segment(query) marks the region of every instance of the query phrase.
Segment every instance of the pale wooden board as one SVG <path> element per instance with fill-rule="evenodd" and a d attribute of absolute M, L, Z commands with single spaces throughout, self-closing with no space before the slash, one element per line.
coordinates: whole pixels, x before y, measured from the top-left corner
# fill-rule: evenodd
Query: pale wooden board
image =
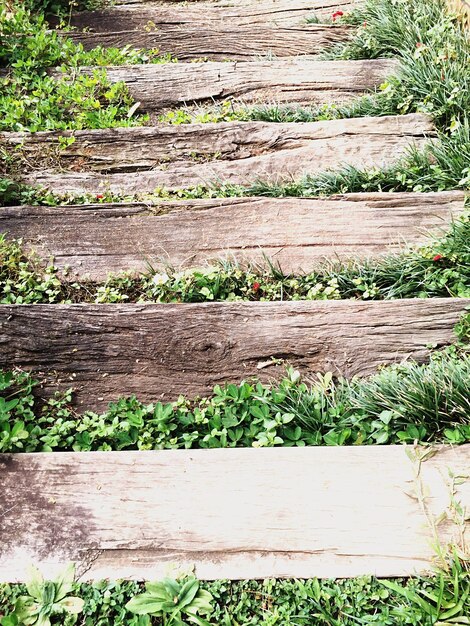
<path fill-rule="evenodd" d="M 397 69 L 398 65 L 394 59 L 380 59 L 349 61 L 319 61 L 315 57 L 301 56 L 290 58 L 276 58 L 272 60 L 258 60 L 242 62 L 170 63 L 161 64 L 116 66 L 106 68 L 107 77 L 112 82 L 124 82 L 135 101 L 140 102 L 143 111 L 157 111 L 187 104 L 210 102 L 234 97 L 246 104 L 273 102 L 308 105 L 317 105 L 346 102 L 369 90 L 375 88 Z M 94 68 L 80 68 L 77 72 L 90 73 Z"/>
<path fill-rule="evenodd" d="M 189 397 L 210 392 L 215 384 L 240 381 L 253 376 L 265 381 L 285 374 L 285 364 L 290 363 L 306 375 L 328 370 L 348 376 L 374 373 L 379 365 L 396 362 L 410 357 L 421 361 L 429 357 L 429 346 L 444 346 L 454 341 L 453 328 L 470 299 L 446 299 L 385 301 L 381 302 L 340 301 L 263 303 L 253 302 L 194 304 L 44 305 L 0 306 L 0 368 L 16 366 L 39 372 L 56 373 L 59 386 L 77 388 L 76 404 L 82 409 L 101 409 L 110 401 L 133 394 L 143 401 L 153 401 L 159 398 L 174 399 L 183 393 Z M 278 361 L 267 367 L 272 358 Z"/>
<path fill-rule="evenodd" d="M 102 281 L 110 272 L 147 270 L 149 261 L 153 267 L 190 267 L 221 258 L 234 259 L 239 263 L 260 262 L 267 256 L 287 272 L 311 271 L 317 262 L 325 259 L 369 257 L 392 252 L 406 245 L 425 243 L 431 232 L 440 235 L 463 210 L 464 194 L 460 192 L 423 194 L 353 194 L 324 199 L 281 198 L 240 198 L 159 202 L 155 204 L 104 204 L 51 207 L 0 207 L 0 232 L 22 239 L 25 245 L 46 260 L 54 257 L 54 265 L 61 269 L 67 268 L 67 280 L 88 277 Z"/>
<path fill-rule="evenodd" d="M 324 122 L 279 124 L 258 122 L 244 122 L 215 124 L 161 125 L 155 127 L 121 128 L 109 130 L 24 133 L 0 133 L 0 147 L 9 151 L 20 145 L 31 167 L 37 170 L 23 176 L 24 182 L 45 186 L 59 193 L 85 193 L 100 194 L 107 188 L 114 193 L 135 194 L 151 192 L 157 187 L 178 188 L 220 182 L 239 184 L 247 184 L 260 180 L 279 182 L 299 178 L 304 174 L 340 168 L 346 163 L 360 168 L 389 166 L 402 157 L 410 146 L 423 147 L 428 138 L 435 135 L 430 117 L 420 114 L 374 118 L 357 118 Z M 66 150 L 59 153 L 58 146 L 59 137 L 73 135 L 76 141 Z"/>
<path fill-rule="evenodd" d="M 143 30 L 155 24 L 157 28 L 166 24 L 185 25 L 199 25 L 209 24 L 214 27 L 267 24 L 282 26 L 297 26 L 305 24 L 307 18 L 316 15 L 323 19 L 328 19 L 338 10 L 347 11 L 353 8 L 354 3 L 346 0 L 264 0 L 260 2 L 246 1 L 239 2 L 235 1 L 220 0 L 215 2 L 205 2 L 183 3 L 172 2 L 126 3 L 106 9 L 76 13 L 71 16 L 71 25 L 81 29 L 86 28 L 98 32 L 136 30 Z"/>
<path fill-rule="evenodd" d="M 253 579 L 271 577 L 350 577 L 359 575 L 404 576 L 430 571 L 434 560 L 433 537 L 428 520 L 415 496 L 420 490 L 426 494 L 425 504 L 430 520 L 446 512 L 451 502 L 449 471 L 469 478 L 456 488 L 455 499 L 464 507 L 470 508 L 470 444 L 455 448 L 441 447 L 433 457 L 421 463 L 411 460 L 402 446 L 115 452 L 0 455 L 2 541 L 0 545 L 0 581 L 24 581 L 32 561 L 51 579 L 69 560 L 75 561 L 80 579 L 159 579 L 176 567 L 193 567 L 200 579 Z M 460 529 L 449 520 L 437 527 L 441 543 L 458 542 Z M 423 451 L 408 449 L 416 455 Z"/>
<path fill-rule="evenodd" d="M 279 27 L 260 24 L 241 26 L 226 25 L 222 26 L 164 23 L 155 28 L 119 31 L 91 32 L 65 32 L 64 35 L 83 45 L 85 49 L 89 50 L 97 46 L 110 47 L 121 47 L 128 45 L 134 48 L 145 49 L 158 48 L 161 54 L 169 54 L 181 61 L 195 59 L 224 60 L 228 59 L 242 61 L 252 60 L 255 55 L 274 55 L 278 57 L 315 54 L 334 44 L 345 41 L 352 31 L 348 26 L 322 25 L 315 24 L 295 27 Z"/>

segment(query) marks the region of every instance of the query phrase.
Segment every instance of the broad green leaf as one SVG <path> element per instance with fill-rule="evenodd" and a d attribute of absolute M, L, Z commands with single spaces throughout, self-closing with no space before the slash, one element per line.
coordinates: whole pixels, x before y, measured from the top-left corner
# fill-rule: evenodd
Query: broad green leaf
<path fill-rule="evenodd" d="M 129 601 L 126 605 L 126 609 L 135 614 L 140 615 L 149 615 L 161 616 L 163 608 L 166 604 L 160 600 L 155 599 L 153 595 L 149 593 L 145 593 L 136 596 Z"/>
<path fill-rule="evenodd" d="M 67 612 L 73 614 L 80 614 L 83 610 L 84 604 L 84 600 L 78 597 L 70 596 L 63 599 L 56 603 L 60 607 Z"/>
<path fill-rule="evenodd" d="M 167 592 L 172 598 L 173 599 L 178 596 L 181 590 L 182 585 L 175 580 L 170 578 L 164 578 L 162 582 L 167 591 Z"/>
<path fill-rule="evenodd" d="M 199 587 L 199 581 L 195 579 L 190 579 L 183 585 L 179 594 L 179 599 L 178 606 L 182 608 L 189 606 L 195 597 L 198 591 Z"/>
<path fill-rule="evenodd" d="M 15 606 L 15 612 L 20 622 L 25 622 L 28 617 L 37 615 L 39 611 L 39 605 L 29 596 L 20 596 L 17 600 Z"/>
<path fill-rule="evenodd" d="M 154 582 L 152 583 L 146 583 L 146 591 L 156 600 L 166 601 L 171 598 L 171 595 L 163 584 L 162 582 Z"/>
<path fill-rule="evenodd" d="M 28 580 L 26 583 L 26 587 L 29 595 L 38 601 L 41 601 L 44 582 L 43 576 L 38 569 L 34 566 L 30 566 L 28 569 Z"/>
<path fill-rule="evenodd" d="M 195 613 L 189 610 L 186 611 L 188 621 L 199 626 L 210 626 L 209 622 L 205 620 L 201 617 L 199 616 Z"/>
<path fill-rule="evenodd" d="M 63 599 L 66 595 L 72 592 L 73 588 L 73 584 L 75 577 L 75 565 L 71 561 L 67 566 L 59 575 L 56 580 L 56 600 L 59 601 Z"/>
<path fill-rule="evenodd" d="M 211 594 L 205 590 L 200 590 L 196 597 L 194 599 L 192 603 L 190 608 L 200 613 L 206 614 L 211 613 L 213 609 L 212 604 L 213 598 Z"/>
<path fill-rule="evenodd" d="M 49 617 L 45 615 L 39 615 L 36 622 L 35 623 L 34 622 L 35 626 L 51 626 L 51 622 Z"/>

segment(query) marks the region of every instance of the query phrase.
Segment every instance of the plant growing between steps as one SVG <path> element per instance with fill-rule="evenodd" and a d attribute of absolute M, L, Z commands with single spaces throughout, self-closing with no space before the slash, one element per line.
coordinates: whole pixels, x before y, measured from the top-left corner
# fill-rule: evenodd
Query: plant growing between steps
<path fill-rule="evenodd" d="M 149 118 L 135 113 L 134 103 L 124 83 L 110 83 L 106 77 L 106 72 L 98 66 L 112 65 L 167 62 L 173 59 L 167 55 L 160 56 L 157 50 L 141 51 L 129 48 L 96 48 L 86 53 L 82 46 L 49 30 L 43 16 L 36 16 L 26 9 L 15 7 L 10 1 L 0 8 L 0 68 L 6 68 L 6 76 L 0 76 L 0 131 L 29 131 L 63 129 L 106 128 L 120 126 L 133 126 L 144 122 Z M 98 67 L 89 75 L 71 74 L 71 69 L 89 65 Z M 60 78 L 50 76 L 48 69 L 57 65 L 64 76 Z"/>
<path fill-rule="evenodd" d="M 212 612 L 206 617 L 212 625 L 229 626 L 318 626 L 356 626 L 356 624 L 390 626 L 462 626 L 468 624 L 470 583 L 468 562 L 458 559 L 453 555 L 447 569 L 438 570 L 434 576 L 411 578 L 407 580 L 381 581 L 369 576 L 344 580 L 300 580 L 228 581 L 200 582 L 200 589 L 212 596 Z M 161 619 L 133 615 L 124 606 L 144 591 L 143 586 L 135 582 L 102 581 L 94 583 L 74 583 L 73 593 L 84 601 L 79 626 L 162 626 Z M 13 613 L 16 600 L 25 590 L 24 585 L 0 585 L 0 605 L 3 612 Z M 59 622 L 55 620 L 51 623 L 71 626 L 75 623 L 74 616 L 63 616 Z M 3 617 L 2 626 L 18 626 L 8 617 Z M 173 582 L 180 585 L 185 583 L 183 579 Z"/>
<path fill-rule="evenodd" d="M 76 596 L 70 595 L 74 589 L 74 578 L 75 570 L 74 565 L 70 564 L 59 577 L 56 581 L 45 581 L 40 572 L 33 566 L 30 570 L 31 577 L 26 585 L 27 595 L 20 595 L 16 600 L 13 613 L 3 618 L 1 622 L 1 626 L 51 626 L 55 616 L 76 615 L 82 612 L 85 601 Z"/>
<path fill-rule="evenodd" d="M 470 42 L 467 34 L 454 15 L 449 11 L 445 0 L 366 0 L 350 12 L 337 16 L 337 20 L 356 26 L 357 30 L 348 42 L 339 44 L 322 55 L 326 59 L 360 60 L 387 57 L 398 57 L 401 63 L 400 71 L 382 85 L 378 93 L 361 97 L 349 104 L 314 107 L 302 107 L 279 105 L 268 105 L 251 107 L 235 106 L 228 101 L 212 107 L 192 110 L 186 107 L 166 114 L 160 119 L 172 123 L 243 120 L 256 120 L 278 122 L 307 122 L 330 119 L 401 114 L 412 112 L 426 112 L 432 115 L 441 131 L 452 130 L 467 118 L 470 107 L 470 77 L 468 71 L 470 60 Z"/>
<path fill-rule="evenodd" d="M 428 364 L 407 363 L 385 367 L 374 376 L 335 381 L 329 373 L 303 382 L 297 372 L 288 368 L 286 377 L 277 384 L 267 385 L 252 381 L 215 387 L 211 397 L 192 399 L 181 397 L 175 402 L 144 405 L 134 397 L 120 399 L 101 415 L 90 411 L 79 416 L 72 407 L 72 390 L 41 400 L 40 383 L 29 373 L 18 371 L 3 372 L 0 376 L 0 452 L 81 451 L 114 450 L 293 446 L 318 445 L 366 445 L 423 442 L 445 442 L 455 444 L 470 442 L 470 401 L 468 394 L 470 375 L 470 357 L 468 353 L 470 314 L 465 314 L 457 326 L 458 340 L 456 345 L 434 352 Z"/>
<path fill-rule="evenodd" d="M 0 303 L 7 304 L 90 302 L 102 303 L 125 302 L 183 302 L 313 300 L 346 299 L 378 300 L 417 297 L 446 297 L 451 296 L 468 297 L 470 293 L 470 219 L 465 215 L 452 224 L 448 233 L 442 239 L 430 240 L 429 244 L 420 248 L 370 261 L 331 262 L 319 263 L 311 273 L 299 275 L 286 274 L 268 261 L 263 266 L 243 268 L 228 262 L 222 262 L 202 268 L 179 271 L 168 267 L 164 272 L 151 269 L 141 276 L 123 275 L 110 276 L 103 284 L 89 281 L 66 282 L 52 263 L 45 267 L 33 256 L 25 253 L 20 242 L 0 236 Z"/>
<path fill-rule="evenodd" d="M 201 617 L 203 615 L 208 616 L 213 612 L 212 602 L 213 598 L 209 592 L 200 588 L 200 583 L 194 576 L 180 582 L 166 577 L 161 582 L 147 583 L 145 592 L 132 598 L 125 606 L 132 613 L 139 615 L 150 615 L 162 618 L 163 626 L 185 626 L 185 624 L 196 624 L 196 626 L 209 626 L 209 622 Z"/>

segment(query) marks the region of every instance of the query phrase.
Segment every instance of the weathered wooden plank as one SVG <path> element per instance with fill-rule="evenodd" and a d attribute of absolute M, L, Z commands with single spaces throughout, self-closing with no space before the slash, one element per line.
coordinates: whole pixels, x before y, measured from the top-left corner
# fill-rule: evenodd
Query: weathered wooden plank
<path fill-rule="evenodd" d="M 141 108 L 146 111 L 156 111 L 183 105 L 232 98 L 240 99 L 246 104 L 254 104 L 269 101 L 314 105 L 345 102 L 378 85 L 398 67 L 394 59 L 380 59 L 349 61 L 319 61 L 314 57 L 303 56 L 299 57 L 249 61 L 241 62 L 175 63 L 106 67 L 107 78 L 112 82 L 124 82 L 135 100 L 141 103 Z M 91 72 L 91 68 L 79 68 L 79 72 Z"/>
<path fill-rule="evenodd" d="M 410 357 L 420 360 L 428 358 L 430 345 L 444 345 L 454 340 L 453 328 L 470 299 L 449 299 L 372 302 L 350 301 L 262 303 L 255 302 L 172 305 L 164 304 L 88 305 L 48 305 L 0 306 L 0 368 L 17 366 L 35 371 L 55 372 L 62 386 L 77 388 L 77 404 L 84 409 L 100 408 L 119 397 L 134 394 L 145 402 L 161 397 L 174 400 L 182 393 L 192 396 L 209 392 L 216 383 L 241 380 L 257 374 L 263 381 L 285 372 L 284 365 L 257 368 L 272 358 L 287 361 L 304 373 L 329 370 L 349 376 L 374 372 L 380 364 L 395 362 Z"/>
<path fill-rule="evenodd" d="M 249 61 L 256 55 L 274 54 L 278 57 L 315 54 L 332 45 L 346 40 L 351 31 L 349 27 L 311 24 L 303 27 L 290 27 L 282 28 L 263 25 L 217 28 L 202 24 L 197 26 L 187 24 L 183 25 L 164 24 L 153 30 L 137 30 L 94 32 L 65 32 L 66 36 L 83 45 L 85 49 L 89 50 L 97 46 L 110 47 L 122 47 L 126 45 L 141 49 L 150 49 L 157 48 L 163 54 L 170 54 L 182 61 L 196 59 Z"/>
<path fill-rule="evenodd" d="M 286 272 L 310 271 L 314 263 L 324 258 L 366 257 L 393 251 L 407 244 L 417 244 L 425 241 L 431 230 L 438 233 L 463 211 L 464 194 L 459 192 L 424 194 L 354 194 L 326 199 L 284 198 L 240 198 L 159 202 L 152 204 L 103 204 L 54 207 L 9 207 L 0 209 L 0 231 L 16 238 L 22 238 L 25 245 L 46 259 L 54 256 L 54 264 L 61 269 L 68 267 L 67 278 L 74 279 L 78 276 L 101 280 L 110 272 L 146 270 L 149 260 L 154 267 L 169 265 L 183 268 L 222 258 L 236 259 L 239 263 L 262 262 L 265 255 L 277 262 Z"/>
<path fill-rule="evenodd" d="M 127 3 L 105 9 L 76 13 L 71 15 L 71 25 L 80 29 L 90 29 L 95 32 L 139 30 L 158 28 L 165 24 L 185 25 L 210 24 L 216 26 L 231 26 L 269 24 L 288 26 L 304 24 L 308 17 L 316 15 L 321 18 L 329 18 L 338 9 L 347 11 L 353 8 L 354 3 L 347 0 L 266 0 L 255 2 L 218 0 L 214 2 L 177 3 L 173 2 Z"/>
<path fill-rule="evenodd" d="M 428 521 L 444 515 L 445 521 L 436 527 L 439 540 L 444 544 L 461 541 L 460 528 L 445 515 L 455 500 L 465 509 L 470 507 L 470 479 L 454 487 L 447 476 L 467 476 L 470 463 L 470 444 L 455 448 L 441 446 L 423 462 L 410 459 L 404 446 L 157 451 L 0 455 L 0 501 L 2 540 L 0 547 L 0 582 L 25 581 L 29 564 L 34 561 L 52 579 L 67 561 L 74 561 L 81 579 L 158 579 L 167 574 L 171 565 L 186 569 L 195 566 L 195 574 L 202 579 L 255 579 L 271 577 L 348 577 L 360 575 L 406 576 L 429 571 L 435 556 L 435 537 Z M 427 452 L 418 448 L 409 449 L 414 458 Z M 419 493 L 426 494 L 421 503 Z"/>
<path fill-rule="evenodd" d="M 178 188 L 213 182 L 247 184 L 260 179 L 279 182 L 324 170 L 338 168 L 347 163 L 359 167 L 385 167 L 397 161 L 411 145 L 422 147 L 427 139 L 434 134 L 432 120 L 423 114 L 374 118 L 358 118 L 325 122 L 280 124 L 256 122 L 223 123 L 219 124 L 161 125 L 154 127 L 70 132 L 0 133 L 0 146 L 8 151 L 19 145 L 37 170 L 24 176 L 23 181 L 53 189 L 57 193 L 85 193 L 100 194 L 107 188 L 114 193 L 135 194 L 151 192 L 157 187 Z M 75 136 L 75 142 L 64 151 L 59 151 L 59 136 Z M 56 164 L 60 173 L 55 174 L 50 164 Z"/>

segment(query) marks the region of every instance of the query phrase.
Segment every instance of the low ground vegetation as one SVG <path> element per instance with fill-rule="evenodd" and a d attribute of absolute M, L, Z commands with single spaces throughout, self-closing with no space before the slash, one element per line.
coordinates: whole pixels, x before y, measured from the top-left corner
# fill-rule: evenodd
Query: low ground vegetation
<path fill-rule="evenodd" d="M 151 268 L 141 275 L 124 274 L 112 276 L 102 283 L 85 280 L 78 282 L 68 281 L 53 263 L 45 266 L 31 254 L 25 252 L 20 242 L 0 235 L 0 304 L 59 303 L 176 302 L 312 300 L 345 299 L 379 300 L 418 297 L 470 297 L 470 218 L 466 215 L 451 225 L 450 230 L 444 238 L 432 240 L 425 246 L 375 260 L 319 263 L 309 274 L 288 275 L 268 261 L 258 266 L 242 267 L 232 262 L 220 262 L 197 269 L 180 270 L 168 267 L 164 271 Z"/>
<path fill-rule="evenodd" d="M 445 569 L 439 570 L 435 576 L 392 581 L 365 577 L 348 580 L 275 580 L 230 582 L 221 580 L 210 583 L 199 582 L 192 575 L 179 580 L 167 579 L 144 586 L 140 583 L 103 581 L 91 584 L 69 582 L 45 583 L 35 573 L 35 585 L 0 585 L 0 605 L 5 617 L 0 617 L 2 626 L 16 626 L 21 623 L 17 616 L 25 614 L 31 606 L 42 608 L 45 616 L 40 622 L 32 615 L 28 624 L 48 626 L 52 624 L 65 626 L 182 626 L 193 624 L 200 626 L 312 626 L 355 626 L 359 624 L 389 626 L 463 626 L 468 623 L 467 616 L 470 610 L 470 573 L 467 562 L 454 554 Z M 43 598 L 46 590 L 62 597 L 63 606 L 45 605 Z M 145 598 L 159 598 L 151 604 Z"/>
<path fill-rule="evenodd" d="M 130 48 L 98 48 L 86 52 L 81 44 L 76 44 L 70 39 L 50 30 L 43 15 L 33 13 L 25 8 L 17 8 L 8 2 L 0 10 L 0 67 L 5 69 L 4 75 L 0 75 L 0 131 L 30 131 L 72 129 L 94 129 L 138 125 L 146 122 L 148 117 L 140 114 L 134 107 L 135 103 L 124 83 L 110 83 L 102 66 L 113 65 L 168 62 L 172 60 L 169 55 L 160 55 L 157 49 L 143 51 Z M 77 70 L 80 66 L 92 66 L 96 68 L 90 75 L 79 74 Z M 50 69 L 56 67 L 62 76 L 52 76 Z"/>
<path fill-rule="evenodd" d="M 322 445 L 351 445 L 444 442 L 458 444 L 470 442 L 470 399 L 468 395 L 468 381 L 470 377 L 470 357 L 468 350 L 470 331 L 470 314 L 465 314 L 456 329 L 457 340 L 454 345 L 434 352 L 429 363 L 420 365 L 412 361 L 384 368 L 372 377 L 335 380 L 329 372 L 312 380 L 302 380 L 298 372 L 289 367 L 282 382 L 266 386 L 255 380 L 215 387 L 211 397 L 190 399 L 182 396 L 175 402 L 144 405 L 134 397 L 118 399 L 101 415 L 90 411 L 78 416 L 73 407 L 73 389 L 58 393 L 48 398 L 41 398 L 41 383 L 31 373 L 15 370 L 0 374 L 0 452 L 81 451 L 108 450 L 249 447 Z"/>

